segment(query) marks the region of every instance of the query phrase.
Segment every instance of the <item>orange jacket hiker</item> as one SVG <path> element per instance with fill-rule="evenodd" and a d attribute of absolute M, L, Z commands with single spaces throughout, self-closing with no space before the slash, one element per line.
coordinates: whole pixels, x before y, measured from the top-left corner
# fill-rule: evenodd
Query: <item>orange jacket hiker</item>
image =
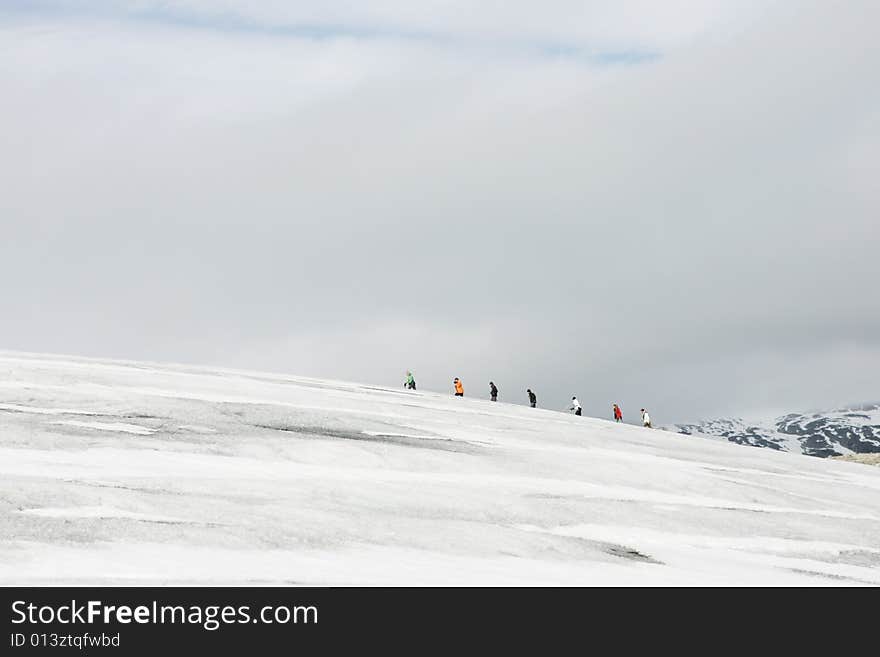
<path fill-rule="evenodd" d="M 455 395 L 458 396 L 463 396 L 463 386 L 461 381 L 457 378 L 454 379 Z"/>

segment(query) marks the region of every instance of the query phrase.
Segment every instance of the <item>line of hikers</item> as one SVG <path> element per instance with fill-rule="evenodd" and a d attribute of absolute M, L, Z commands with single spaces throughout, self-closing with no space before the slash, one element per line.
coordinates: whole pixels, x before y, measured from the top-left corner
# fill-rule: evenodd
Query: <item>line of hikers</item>
<path fill-rule="evenodd" d="M 582 407 L 576 397 L 577 396 L 573 396 L 568 410 L 578 416 L 582 416 Z M 453 379 L 454 392 L 454 396 L 459 397 L 464 397 L 464 389 L 462 381 L 457 377 Z M 416 390 L 416 384 L 412 372 L 407 371 L 404 386 L 405 389 Z M 612 407 L 613 419 L 617 422 L 622 422 L 623 416 L 622 411 L 617 403 L 613 403 Z M 490 392 L 490 401 L 497 402 L 499 392 L 498 388 L 493 381 L 489 382 Z M 642 408 L 641 411 L 642 423 L 644 427 L 652 428 L 651 419 L 646 409 Z M 530 408 L 536 408 L 537 402 L 537 398 L 535 393 L 531 389 L 527 389 Z"/>

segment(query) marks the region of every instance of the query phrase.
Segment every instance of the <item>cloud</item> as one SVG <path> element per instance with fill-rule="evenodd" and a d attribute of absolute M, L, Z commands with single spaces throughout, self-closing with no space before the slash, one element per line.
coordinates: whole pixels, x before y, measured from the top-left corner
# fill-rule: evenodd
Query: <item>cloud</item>
<path fill-rule="evenodd" d="M 46 2 L 42 19 L 24 11 L 4 23 L 0 81 L 7 92 L 0 120 L 0 176 L 10 184 L 0 199 L 5 238 L 0 249 L 0 273 L 6 282 L 0 340 L 9 348 L 238 365 L 398 385 L 404 370 L 413 369 L 423 387 L 445 390 L 454 375 L 477 391 L 492 378 L 508 399 L 532 386 L 547 407 L 576 393 L 589 412 L 604 413 L 612 400 L 651 408 L 661 424 L 718 413 L 818 405 L 876 397 L 880 311 L 876 296 L 880 85 L 876 85 L 876 8 L 871 4 L 774 6 L 750 12 L 733 3 L 677 3 L 660 12 L 647 3 L 590 4 L 556 3 L 539 12 L 490 4 L 464 19 L 457 3 L 439 3 L 425 15 L 387 2 L 287 7 L 288 3 L 121 3 L 126 17 L 77 13 L 74 6 Z M 573 43 L 585 48 L 661 49 L 664 56 L 621 68 L 519 48 L 480 46 L 479 41 Z M 375 39 L 344 33 L 323 37 L 211 28 L 219 14 L 250 25 L 339 24 L 377 29 Z M 455 35 L 455 39 L 411 39 L 418 32 Z M 162 20 L 136 20 L 147 12 L 161 12 Z M 170 20 L 185 13 L 204 24 Z"/>
<path fill-rule="evenodd" d="M 771 3 L 748 0 L 669 0 L 661 4 L 647 0 L 630 0 L 624 3 L 607 0 L 548 0 L 538 9 L 530 2 L 514 0 L 487 0 L 478 4 L 464 0 L 426 0 L 416 3 L 399 0 L 329 0 L 293 3 L 282 0 L 247 2 L 240 0 L 118 0 L 110 3 L 98 0 L 13 0 L 5 10 L 10 13 L 50 15 L 70 18 L 111 18 L 180 26 L 317 39 L 348 37 L 367 39 L 405 39 L 449 42 L 543 46 L 560 49 L 665 50 L 711 34 L 730 34 L 755 20 Z"/>

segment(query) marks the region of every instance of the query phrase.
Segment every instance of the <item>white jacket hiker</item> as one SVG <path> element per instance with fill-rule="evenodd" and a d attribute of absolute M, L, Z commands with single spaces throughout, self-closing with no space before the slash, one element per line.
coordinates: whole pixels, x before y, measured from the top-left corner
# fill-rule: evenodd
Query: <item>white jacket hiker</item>
<path fill-rule="evenodd" d="M 644 427 L 651 428 L 651 421 L 650 417 L 648 413 L 645 409 L 641 409 L 641 413 Z"/>
<path fill-rule="evenodd" d="M 579 402 L 576 397 L 572 397 L 571 405 L 569 409 L 570 410 L 574 411 L 574 414 L 580 416 L 582 413 L 582 408 Z"/>

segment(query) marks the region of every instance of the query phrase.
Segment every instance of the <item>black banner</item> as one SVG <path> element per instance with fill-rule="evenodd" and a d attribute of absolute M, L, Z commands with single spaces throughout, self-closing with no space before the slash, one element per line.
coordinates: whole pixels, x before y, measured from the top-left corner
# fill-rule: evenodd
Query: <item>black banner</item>
<path fill-rule="evenodd" d="M 9 588 L 3 589 L 3 655 L 64 654 L 152 655 L 193 650 L 245 654 L 260 650 L 338 650 L 356 647 L 416 653 L 435 648 L 465 652 L 478 648 L 532 648 L 540 652 L 591 651 L 613 647 L 613 652 L 663 648 L 741 646 L 748 649 L 772 646 L 789 649 L 807 640 L 813 649 L 823 643 L 840 648 L 870 632 L 872 623 L 860 626 L 859 613 L 869 620 L 876 596 L 857 595 L 851 590 L 730 589 L 334 588 Z M 849 630 L 836 630 L 834 609 L 846 609 Z"/>

